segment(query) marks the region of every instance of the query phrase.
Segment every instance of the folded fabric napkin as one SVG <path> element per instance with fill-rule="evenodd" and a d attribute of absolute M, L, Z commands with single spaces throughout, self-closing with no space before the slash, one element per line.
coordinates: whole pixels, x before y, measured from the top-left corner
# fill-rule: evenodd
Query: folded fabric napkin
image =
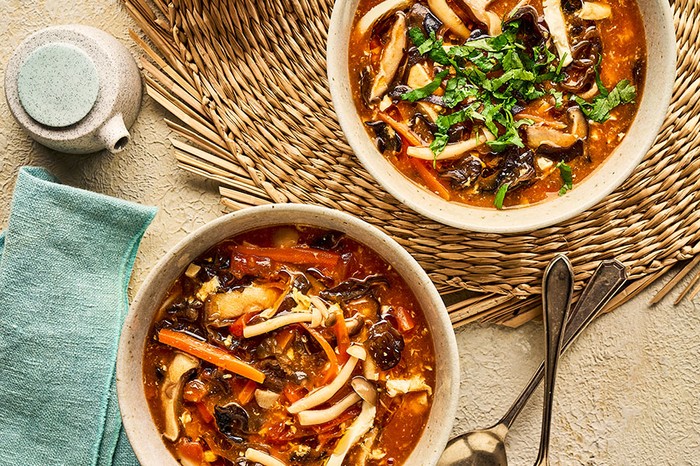
<path fill-rule="evenodd" d="M 0 238 L 0 465 L 138 465 L 122 431 L 115 391 L 115 364 L 119 334 L 127 308 L 127 286 L 140 239 L 155 215 L 155 209 L 59 184 L 45 169 L 24 167 L 20 172 L 13 197 L 8 229 Z"/>

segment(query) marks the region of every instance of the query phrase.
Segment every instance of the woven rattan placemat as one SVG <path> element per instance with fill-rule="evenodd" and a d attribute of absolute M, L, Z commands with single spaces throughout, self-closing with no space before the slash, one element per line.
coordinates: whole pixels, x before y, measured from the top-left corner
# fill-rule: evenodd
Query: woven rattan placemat
<path fill-rule="evenodd" d="M 678 51 L 677 75 L 671 107 L 654 146 L 626 183 L 594 208 L 562 224 L 522 235 L 500 235 L 472 233 L 438 224 L 411 211 L 382 190 L 358 162 L 344 138 L 332 107 L 326 76 L 325 47 L 333 0 L 154 0 L 151 8 L 146 0 L 125 0 L 125 5 L 147 37 L 131 33 L 144 50 L 142 61 L 150 95 L 181 121 L 167 123 L 180 136 L 172 141 L 181 167 L 219 182 L 223 203 L 232 209 L 269 202 L 311 203 L 339 209 L 361 217 L 390 234 L 422 264 L 442 293 L 465 289 L 474 292 L 448 308 L 456 325 L 478 320 L 518 325 L 538 314 L 541 273 L 555 253 L 567 250 L 574 265 L 579 289 L 601 260 L 616 257 L 625 264 L 634 283 L 611 306 L 640 290 L 679 261 L 688 259 L 700 252 L 700 157 L 698 85 L 700 78 L 699 6 L 695 0 L 672 1 Z"/>

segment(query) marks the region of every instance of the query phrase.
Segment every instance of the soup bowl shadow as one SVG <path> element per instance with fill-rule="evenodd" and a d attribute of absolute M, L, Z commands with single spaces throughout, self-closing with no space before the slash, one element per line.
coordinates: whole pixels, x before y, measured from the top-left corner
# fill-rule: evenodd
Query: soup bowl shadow
<path fill-rule="evenodd" d="M 143 358 L 146 339 L 155 314 L 170 287 L 192 261 L 215 245 L 228 238 L 255 229 L 288 224 L 307 225 L 341 232 L 375 251 L 399 273 L 413 292 L 425 315 L 436 354 L 436 384 L 433 402 L 425 430 L 405 464 L 410 465 L 435 465 L 447 442 L 456 413 L 459 390 L 459 374 L 457 344 L 447 312 L 438 292 L 423 269 L 399 244 L 376 228 L 348 214 L 320 207 L 290 204 L 273 204 L 242 210 L 222 217 L 189 234 L 162 258 L 148 275 L 133 302 L 122 330 L 117 361 L 117 391 L 124 427 L 134 452 L 143 466 L 175 466 L 180 465 L 166 447 L 152 419 L 143 386 Z"/>
<path fill-rule="evenodd" d="M 336 0 L 331 18 L 327 46 L 327 70 L 332 100 L 340 124 L 349 144 L 362 164 L 384 189 L 409 208 L 437 222 L 470 231 L 505 234 L 527 232 L 563 222 L 596 205 L 625 181 L 639 164 L 652 145 L 664 120 L 671 98 L 675 78 L 676 46 L 672 12 L 668 0 L 637 0 L 642 16 L 646 35 L 647 69 L 642 97 L 636 117 L 621 144 L 597 169 L 582 181 L 576 183 L 573 190 L 562 196 L 525 206 L 500 210 L 493 208 L 482 208 L 445 200 L 403 175 L 378 150 L 366 130 L 356 110 L 350 80 L 348 52 L 351 30 L 359 0 Z"/>

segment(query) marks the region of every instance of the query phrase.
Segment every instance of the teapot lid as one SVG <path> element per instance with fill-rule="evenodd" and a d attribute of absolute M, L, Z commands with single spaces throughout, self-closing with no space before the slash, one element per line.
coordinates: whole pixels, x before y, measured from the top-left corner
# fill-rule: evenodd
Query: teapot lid
<path fill-rule="evenodd" d="M 41 124 L 56 128 L 63 128 L 77 123 L 90 113 L 98 98 L 100 83 L 97 69 L 91 58 L 82 50 L 71 44 L 58 42 L 44 45 L 34 50 L 21 65 L 17 81 L 18 95 L 22 106 L 30 117 Z"/>

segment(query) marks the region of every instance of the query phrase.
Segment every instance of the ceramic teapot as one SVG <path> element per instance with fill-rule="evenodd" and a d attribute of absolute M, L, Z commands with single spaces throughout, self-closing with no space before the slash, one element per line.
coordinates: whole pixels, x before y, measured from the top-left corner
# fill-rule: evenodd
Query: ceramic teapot
<path fill-rule="evenodd" d="M 27 37 L 14 52 L 7 66 L 5 80 L 6 99 L 17 122 L 39 143 L 62 152 L 81 154 L 94 152 L 105 149 L 113 153 L 121 151 L 130 141 L 129 127 L 133 124 L 140 109 L 142 85 L 139 69 L 129 51 L 110 34 L 92 27 L 80 25 L 66 25 L 46 28 Z"/>

